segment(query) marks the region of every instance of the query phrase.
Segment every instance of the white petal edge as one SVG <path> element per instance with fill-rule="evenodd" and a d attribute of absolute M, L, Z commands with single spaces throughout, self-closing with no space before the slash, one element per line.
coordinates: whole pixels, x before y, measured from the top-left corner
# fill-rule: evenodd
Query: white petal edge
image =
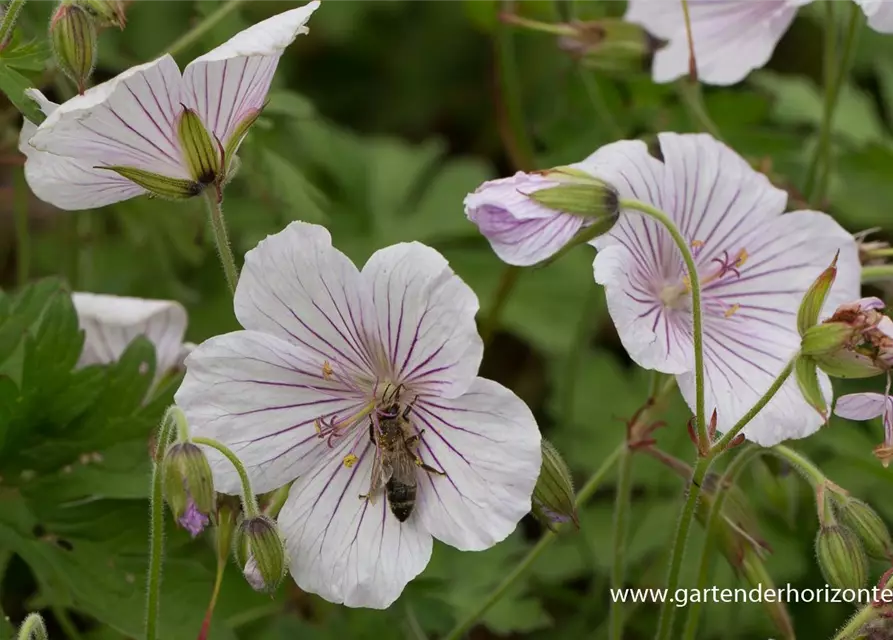
<path fill-rule="evenodd" d="M 401 524 L 391 512 L 382 494 L 372 503 L 358 497 L 368 492 L 374 452 L 366 431 L 353 438 L 341 441 L 325 462 L 293 483 L 278 520 L 289 554 L 292 577 L 301 589 L 319 595 L 329 601 L 351 607 L 386 608 L 396 600 L 408 582 L 420 574 L 429 562 L 433 543 L 431 535 L 421 526 L 417 511 Z M 351 468 L 346 468 L 342 460 L 351 452 L 359 458 Z"/>
<path fill-rule="evenodd" d="M 187 324 L 186 310 L 176 301 L 154 300 L 79 292 L 74 292 L 71 298 L 77 313 L 81 329 L 85 331 L 85 342 L 78 365 L 106 364 L 116 361 L 124 352 L 129 344 L 139 336 L 145 336 L 156 348 L 156 375 L 159 376 L 177 366 Z"/>
<path fill-rule="evenodd" d="M 425 429 L 417 451 L 424 463 L 445 472 L 446 476 L 433 475 L 420 468 L 418 514 L 425 529 L 436 538 L 461 550 L 484 550 L 503 540 L 514 531 L 518 523 L 531 509 L 531 497 L 541 468 L 541 436 L 535 420 L 527 405 L 508 389 L 490 380 L 476 378 L 470 389 L 463 395 L 455 399 L 419 398 L 411 415 L 416 429 Z"/>
<path fill-rule="evenodd" d="M 690 13 L 699 80 L 707 84 L 724 85 L 734 84 L 744 79 L 750 71 L 763 67 L 770 59 L 776 46 L 795 18 L 798 3 L 787 0 L 732 0 L 726 3 L 713 0 L 690 0 Z M 654 35 L 667 40 L 668 44 L 654 55 L 653 79 L 659 83 L 669 82 L 688 73 L 689 51 L 681 5 L 660 0 L 630 0 L 625 20 L 640 25 Z"/>
<path fill-rule="evenodd" d="M 378 344 L 384 351 L 383 359 L 392 371 L 392 379 L 408 386 L 416 393 L 431 393 L 444 397 L 455 397 L 463 393 L 474 382 L 483 354 L 483 346 L 475 320 L 479 305 L 476 295 L 453 271 L 444 256 L 419 242 L 397 244 L 380 250 L 369 258 L 361 273 L 362 285 L 370 293 L 378 327 Z"/>
<path fill-rule="evenodd" d="M 888 0 L 855 0 L 862 8 L 868 20 L 869 26 L 874 30 L 881 33 L 888 34 L 893 33 L 893 3 Z"/>
<path fill-rule="evenodd" d="M 182 80 L 178 67 L 171 56 L 166 55 L 154 61 L 134 67 L 62 104 L 39 126 L 29 143 L 38 150 L 76 159 L 82 167 L 107 166 L 127 166 L 149 171 L 173 178 L 190 179 L 176 135 L 176 121 L 182 111 Z"/>
<path fill-rule="evenodd" d="M 239 331 L 212 338 L 198 346 L 186 359 L 186 375 L 174 399 L 184 412 L 194 435 L 212 438 L 225 444 L 237 454 L 244 464 L 256 491 L 260 493 L 277 489 L 314 467 L 329 450 L 325 440 L 318 437 L 315 424 L 316 419 L 336 414 L 342 419 L 357 412 L 367 401 L 335 381 L 324 379 L 321 359 L 277 337 L 254 331 Z M 215 489 L 226 493 L 239 494 L 241 485 L 232 464 L 216 451 L 206 448 L 215 476 Z"/>
<path fill-rule="evenodd" d="M 196 110 L 212 133 L 225 145 L 239 124 L 254 110 L 262 109 L 281 54 L 299 34 L 308 33 L 306 23 L 320 4 L 318 0 L 301 7 L 282 13 L 254 25 L 237 34 L 225 43 L 191 62 L 184 70 L 185 98 L 187 105 Z"/>
<path fill-rule="evenodd" d="M 244 328 L 268 333 L 300 346 L 328 361 L 338 373 L 371 380 L 376 373 L 377 360 L 369 343 L 378 333 L 370 294 L 365 290 L 359 271 L 349 258 L 332 246 L 330 234 L 323 226 L 294 221 L 281 232 L 269 236 L 246 254 L 244 267 L 237 286 L 234 303 L 236 316 Z"/>
<path fill-rule="evenodd" d="M 834 408 L 834 413 L 839 416 L 846 419 L 860 421 L 869 420 L 880 416 L 884 413 L 886 401 L 886 395 L 879 393 L 868 392 L 851 394 L 838 398 Z"/>

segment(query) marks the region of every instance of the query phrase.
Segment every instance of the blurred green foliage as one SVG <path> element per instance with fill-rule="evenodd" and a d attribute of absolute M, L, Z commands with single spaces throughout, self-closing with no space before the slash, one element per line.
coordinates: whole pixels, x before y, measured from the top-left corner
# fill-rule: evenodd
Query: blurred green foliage
<path fill-rule="evenodd" d="M 484 311 L 492 306 L 504 268 L 462 213 L 462 197 L 486 179 L 514 171 L 496 59 L 497 38 L 511 38 L 517 55 L 524 118 L 540 168 L 575 161 L 620 136 L 652 140 L 656 131 L 697 131 L 674 86 L 652 84 L 647 61 L 618 75 L 589 70 L 547 35 L 510 29 L 497 21 L 501 7 L 493 0 L 457 2 L 327 2 L 282 59 L 268 106 L 242 148 L 240 174 L 226 191 L 225 210 L 237 257 L 294 219 L 326 224 L 339 247 L 359 263 L 387 244 L 417 239 L 440 249 L 479 295 Z M 180 300 L 190 311 L 189 339 L 197 342 L 238 327 L 199 204 L 139 199 L 92 212 L 64 213 L 29 200 L 36 277 L 57 276 L 0 299 L 0 608 L 18 624 L 29 610 L 46 609 L 52 638 L 76 637 L 60 628 L 66 610 L 84 640 L 118 640 L 141 635 L 146 562 L 149 439 L 177 381 L 145 399 L 153 368 L 152 348 L 136 341 L 117 365 L 73 370 L 81 342 L 68 289 Z M 486 355 L 483 374 L 509 385 L 533 407 L 544 433 L 563 453 L 580 483 L 621 443 L 626 422 L 647 399 L 649 379 L 625 358 L 592 275 L 590 249 L 582 248 L 548 268 L 524 273 L 502 313 L 500 329 Z M 527 519 L 511 538 L 485 553 L 461 553 L 438 543 L 431 564 L 389 611 L 350 610 L 302 593 L 290 582 L 272 599 L 251 592 L 233 565 L 224 582 L 210 638 L 248 640 L 435 637 L 447 631 L 495 587 L 543 532 Z M 794 207 L 821 120 L 821 35 L 815 6 L 803 10 L 771 66 L 735 88 L 706 90 L 706 105 L 726 141 L 790 190 Z M 580 512 L 580 531 L 567 531 L 482 620 L 473 637 L 591 638 L 606 637 L 613 497 L 610 480 Z M 866 31 L 834 124 L 834 166 L 827 209 L 852 231 L 881 226 L 877 237 L 891 239 L 893 190 L 893 40 Z M 811 550 L 816 527 L 812 495 L 788 468 L 760 463 L 742 477 L 769 547 L 768 569 L 778 586 L 823 587 Z M 628 578 L 632 586 L 661 587 L 683 483 L 671 471 L 646 456 L 635 459 Z M 127 30 L 102 32 L 96 82 L 158 55 L 223 2 L 140 0 L 129 5 Z M 893 520 L 892 477 L 870 454 L 881 428 L 838 421 L 796 448 L 813 457 L 835 482 L 875 506 L 889 523 Z M 212 589 L 214 563 L 210 545 L 169 527 L 163 586 L 161 638 L 195 639 Z M 46 66 L 45 27 L 53 3 L 29 2 L 13 46 L 0 57 L 0 89 L 12 95 L 32 83 L 60 101 L 72 94 L 66 79 Z M 16 277 L 11 218 L 12 193 L 20 168 L 15 149 L 21 103 L 1 107 L 3 196 L 0 200 L 0 282 L 10 291 Z M 773 624 L 760 604 L 707 604 L 701 638 L 772 638 Z M 258 20 L 294 5 L 257 0 L 230 14 L 177 58 L 181 64 Z M 529 0 L 516 6 L 528 18 L 551 21 L 621 14 L 622 2 Z M 827 637 L 852 611 L 846 604 L 794 604 L 790 608 L 800 638 Z M 661 448 L 688 461 L 694 456 L 685 428 L 690 412 L 674 396 L 657 436 Z M 647 603 L 630 614 L 628 639 L 651 637 L 658 609 Z M 713 584 L 742 587 L 724 560 L 717 562 Z M 694 581 L 693 552 L 682 584 Z M 12 631 L 0 614 L 0 639 Z M 887 567 L 872 565 L 873 579 Z"/>

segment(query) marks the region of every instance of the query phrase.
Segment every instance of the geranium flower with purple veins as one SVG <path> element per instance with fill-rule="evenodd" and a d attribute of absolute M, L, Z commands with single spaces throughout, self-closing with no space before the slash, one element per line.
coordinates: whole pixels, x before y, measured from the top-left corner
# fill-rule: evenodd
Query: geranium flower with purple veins
<path fill-rule="evenodd" d="M 233 158 L 248 130 L 262 110 L 280 56 L 297 35 L 308 32 L 305 24 L 319 5 L 318 0 L 258 23 L 187 65 L 182 74 L 171 55 L 132 68 L 58 106 L 33 89 L 28 92 L 48 117 L 39 127 L 25 121 L 19 146 L 27 158 L 25 169 L 27 182 L 37 197 L 60 208 L 74 210 L 99 207 L 148 193 L 174 198 L 185 198 L 200 194 L 211 183 L 219 188 L 230 178 Z"/>
<path fill-rule="evenodd" d="M 860 421 L 869 420 L 882 416 L 885 434 L 884 442 L 876 447 L 874 453 L 886 468 L 893 459 L 893 398 L 889 393 L 889 380 L 884 394 L 871 392 L 851 394 L 839 398 L 834 409 L 834 414 L 847 419 Z"/>
<path fill-rule="evenodd" d="M 117 361 L 135 338 L 145 336 L 156 349 L 156 379 L 179 366 L 192 346 L 183 342 L 187 324 L 186 310 L 178 302 L 165 300 L 151 300 L 119 296 L 79 292 L 74 292 L 71 298 L 77 313 L 80 327 L 85 333 L 84 345 L 77 366 L 112 363 Z"/>
<path fill-rule="evenodd" d="M 302 589 L 349 606 L 387 608 L 429 561 L 433 537 L 462 550 L 483 550 L 506 538 L 529 509 L 541 462 L 540 435 L 530 409 L 508 389 L 476 376 L 484 349 L 475 324 L 478 300 L 437 251 L 417 243 L 399 244 L 376 252 L 361 270 L 332 246 L 328 232 L 319 226 L 295 222 L 248 253 L 235 296 L 235 313 L 244 330 L 216 337 L 200 345 L 187 359 L 187 374 L 175 400 L 185 413 L 194 434 L 222 441 L 242 459 L 258 493 L 269 491 L 295 481 L 277 520 L 289 550 L 292 576 Z M 237 494 L 241 483 L 227 461 L 209 450 L 217 490 Z"/>
<path fill-rule="evenodd" d="M 826 301 L 827 309 L 858 297 L 861 269 L 855 240 L 828 215 L 808 210 L 783 214 L 788 196 L 726 146 L 707 135 L 659 134 L 661 160 L 652 156 L 643 142 L 624 141 L 605 146 L 582 163 L 588 171 L 616 187 L 622 198 L 638 199 L 666 212 L 692 247 L 702 289 L 707 410 L 717 409 L 719 431 L 727 430 L 761 397 L 801 346 L 795 318 L 803 295 L 839 250 L 837 279 Z M 666 229 L 650 219 L 625 209 L 612 231 L 592 241 L 598 252 L 594 265 L 595 280 L 605 286 L 608 306 L 622 342 L 634 361 L 646 368 L 676 374 L 680 389 L 691 407 L 694 403 L 695 389 L 690 281 L 681 256 Z M 823 419 L 804 401 L 793 378 L 743 431 L 748 439 L 768 447 L 785 439 L 805 437 L 819 428 Z M 830 399 L 830 380 L 822 373 L 821 383 Z"/>
<path fill-rule="evenodd" d="M 808 4 L 813 0 L 688 0 L 690 12 L 692 34 L 699 78 L 705 83 L 719 85 L 734 84 L 744 79 L 750 71 L 763 67 L 770 59 L 776 46 L 792 23 L 800 6 Z M 661 0 L 629 0 L 625 20 L 641 26 L 654 36 L 668 42 L 654 55 L 653 76 L 656 82 L 667 82 L 685 75 L 689 70 L 689 46 L 681 2 Z M 893 2 L 889 0 L 856 0 L 866 14 L 870 27 L 882 33 L 893 33 Z"/>

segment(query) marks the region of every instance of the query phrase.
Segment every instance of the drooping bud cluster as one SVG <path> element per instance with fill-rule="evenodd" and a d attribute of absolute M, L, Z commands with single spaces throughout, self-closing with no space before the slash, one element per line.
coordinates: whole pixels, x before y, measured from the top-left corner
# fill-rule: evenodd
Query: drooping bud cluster
<path fill-rule="evenodd" d="M 287 567 L 287 561 L 284 543 L 274 520 L 266 516 L 261 515 L 245 519 L 237 529 L 235 541 L 235 555 L 247 581 L 256 591 L 270 593 L 278 587 L 285 575 Z"/>
<path fill-rule="evenodd" d="M 79 4 L 63 0 L 52 16 L 49 30 L 55 59 L 60 70 L 76 83 L 79 93 L 83 94 L 95 64 L 97 53 L 97 32 L 94 19 L 87 10 Z"/>
<path fill-rule="evenodd" d="M 207 459 L 201 448 L 190 442 L 178 442 L 170 446 L 165 455 L 162 470 L 165 497 L 178 523 L 195 538 L 207 525 L 214 508 L 215 500 L 212 473 Z"/>
<path fill-rule="evenodd" d="M 533 506 L 532 513 L 542 523 L 551 529 L 560 524 L 571 521 L 578 525 L 573 482 L 568 467 L 558 452 L 552 444 L 543 438 L 541 442 L 542 456 L 542 464 L 540 473 L 534 492 L 532 502 Z"/>

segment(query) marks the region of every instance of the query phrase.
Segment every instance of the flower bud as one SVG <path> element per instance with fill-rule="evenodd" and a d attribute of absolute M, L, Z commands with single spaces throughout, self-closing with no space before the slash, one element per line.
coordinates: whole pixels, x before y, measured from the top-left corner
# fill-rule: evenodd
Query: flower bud
<path fill-rule="evenodd" d="M 893 541 L 886 525 L 877 513 L 866 503 L 858 499 L 843 497 L 839 505 L 839 514 L 844 524 L 850 528 L 861 540 L 868 556 L 878 559 L 891 559 L 891 552 L 893 552 Z"/>
<path fill-rule="evenodd" d="M 464 199 L 466 215 L 487 239 L 498 256 L 507 263 L 518 266 L 528 266 L 543 262 L 558 253 L 581 233 L 586 233 L 588 240 L 608 231 L 619 216 L 619 199 L 616 190 L 608 184 L 585 172 L 573 167 L 560 167 L 547 171 L 531 173 L 518 172 L 513 177 L 487 181 Z"/>
<path fill-rule="evenodd" d="M 192 110 L 184 107 L 178 123 L 178 134 L 186 162 L 194 181 L 202 185 L 208 185 L 214 183 L 221 174 L 222 160 L 223 151 L 219 144 L 212 139 L 200 117 Z"/>
<path fill-rule="evenodd" d="M 162 464 L 163 484 L 165 497 L 178 523 L 195 537 L 201 532 L 208 523 L 208 517 L 215 505 L 212 473 L 206 456 L 198 446 L 190 442 L 179 442 L 174 444 L 167 450 Z"/>
<path fill-rule="evenodd" d="M 235 545 L 235 553 L 247 581 L 257 592 L 272 592 L 278 587 L 285 575 L 287 567 L 285 546 L 275 522 L 265 515 L 244 519 L 238 530 Z"/>
<path fill-rule="evenodd" d="M 123 30 L 126 22 L 126 18 L 123 4 L 121 0 L 74 0 L 75 3 L 89 13 L 98 26 L 105 27 L 114 26 Z"/>
<path fill-rule="evenodd" d="M 86 88 L 86 84 L 94 68 L 97 51 L 97 37 L 95 25 L 90 15 L 80 5 L 62 2 L 52 17 L 50 24 L 50 35 L 55 58 L 59 68 L 76 83 L 79 93 L 83 94 Z"/>
<path fill-rule="evenodd" d="M 827 583 L 836 588 L 844 589 L 848 588 L 858 589 L 865 585 L 867 577 L 867 558 L 858 538 L 849 528 L 836 524 L 820 527 L 815 542 L 815 549 L 819 567 Z"/>
<path fill-rule="evenodd" d="M 549 528 L 553 530 L 556 525 L 572 521 L 578 526 L 574 487 L 570 472 L 566 464 L 554 446 L 543 438 L 541 442 L 542 456 L 542 464 L 540 474 L 535 487 L 533 497 L 533 515 Z"/>
<path fill-rule="evenodd" d="M 48 640 L 48 636 L 46 626 L 40 614 L 36 613 L 30 613 L 26 618 L 18 632 L 17 636 L 17 640 Z"/>
<path fill-rule="evenodd" d="M 637 71 L 656 48 L 656 41 L 650 34 L 639 26 L 620 19 L 605 18 L 597 21 L 571 23 L 573 33 L 559 37 L 558 42 L 559 48 L 580 59 L 586 67 L 597 69 L 608 72 Z"/>
<path fill-rule="evenodd" d="M 801 346 L 801 352 L 814 358 L 819 367 L 830 375 L 845 378 L 860 378 L 878 375 L 893 368 L 893 320 L 882 314 L 884 303 L 876 298 L 865 298 L 841 306 L 822 324 L 811 328 L 805 333 Z"/>

